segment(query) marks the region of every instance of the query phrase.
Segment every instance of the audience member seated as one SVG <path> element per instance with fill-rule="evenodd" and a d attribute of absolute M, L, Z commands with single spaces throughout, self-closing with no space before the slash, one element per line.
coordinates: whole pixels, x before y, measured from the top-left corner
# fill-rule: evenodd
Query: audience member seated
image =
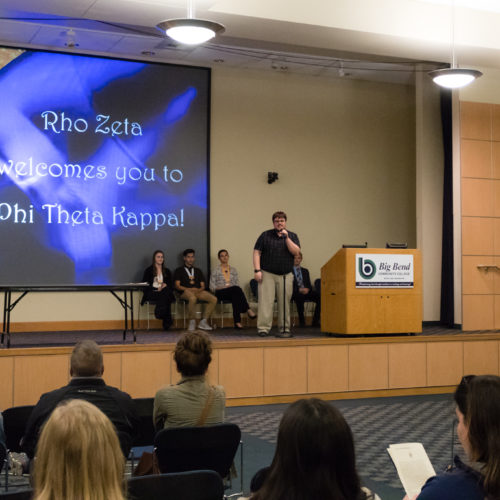
<path fill-rule="evenodd" d="M 252 483 L 253 493 L 250 500 L 308 500 L 315 499 L 380 500 L 378 496 L 361 486 L 355 465 L 355 453 L 352 433 L 340 411 L 330 404 L 321 400 L 313 398 L 300 400 L 294 403 L 285 411 L 279 426 L 276 450 L 271 466 L 258 472 Z"/>
<path fill-rule="evenodd" d="M 320 295 L 312 286 L 308 269 L 301 267 L 301 263 L 303 258 L 302 253 L 300 253 L 294 257 L 294 263 L 293 272 L 294 276 L 293 287 L 292 300 L 296 303 L 297 311 L 299 318 L 299 323 L 301 327 L 305 327 L 304 304 L 307 301 L 316 303 L 312 322 L 312 326 L 316 327 L 320 325 Z"/>
<path fill-rule="evenodd" d="M 71 381 L 68 385 L 58 389 L 42 395 L 38 403 L 34 408 L 28 421 L 26 433 L 22 441 L 22 447 L 29 457 L 33 458 L 41 427 L 59 403 L 69 399 L 82 399 L 97 406 L 112 422 L 117 432 L 123 454 L 128 456 L 133 440 L 137 432 L 139 422 L 132 400 L 129 395 L 113 387 L 107 386 L 102 377 L 104 370 L 102 352 L 98 345 L 93 340 L 86 340 L 76 344 L 71 355 L 70 368 Z"/>
<path fill-rule="evenodd" d="M 164 253 L 160 250 L 156 250 L 153 255 L 152 261 L 152 265 L 145 270 L 143 276 L 143 282 L 147 282 L 149 286 L 144 292 L 142 304 L 146 301 L 151 301 L 156 304 L 155 311 L 155 316 L 163 321 L 163 329 L 167 330 L 172 326 L 171 303 L 176 300 L 173 293 L 172 280 L 170 270 L 164 266 Z"/>
<path fill-rule="evenodd" d="M 212 347 L 208 334 L 198 331 L 184 333 L 177 343 L 174 353 L 174 358 L 178 371 L 182 377 L 176 385 L 166 386 L 157 391 L 154 402 L 153 418 L 155 426 L 158 430 L 171 427 L 210 425 L 222 423 L 224 419 L 225 401 L 225 393 L 222 386 L 210 386 L 206 378 L 206 372 L 211 361 Z"/>
<path fill-rule="evenodd" d="M 217 303 L 217 298 L 212 294 L 206 290 L 204 275 L 200 269 L 194 267 L 195 257 L 195 251 L 192 249 L 187 249 L 183 251 L 184 267 L 177 268 L 174 273 L 174 282 L 175 288 L 180 294 L 181 299 L 188 301 L 188 315 L 189 321 L 188 330 L 192 331 L 196 329 L 195 310 L 197 300 L 201 300 L 207 302 L 202 320 L 198 323 L 198 328 L 205 330 L 213 330 L 207 321 L 210 317 Z"/>
<path fill-rule="evenodd" d="M 247 313 L 249 318 L 253 319 L 257 316 L 250 308 L 243 291 L 239 285 L 238 273 L 236 269 L 229 265 L 229 255 L 227 250 L 221 249 L 218 253 L 218 258 L 220 262 L 220 266 L 211 271 L 209 286 L 210 290 L 215 294 L 218 300 L 222 301 L 231 302 L 232 306 L 234 323 L 235 328 L 242 329 L 241 318 L 241 313 Z"/>
<path fill-rule="evenodd" d="M 39 439 L 33 473 L 34 481 L 34 500 L 124 500 L 124 460 L 113 424 L 97 407 L 83 400 L 69 400 L 62 403 L 54 410 L 44 426 Z"/>
<path fill-rule="evenodd" d="M 456 414 L 458 420 L 457 429 L 458 437 L 471 464 L 466 466 L 457 456 L 454 460 L 454 467 L 439 475 L 429 479 L 422 489 L 420 494 L 414 497 L 423 500 L 500 500 L 500 377 L 491 375 L 464 377 L 455 392 Z"/>

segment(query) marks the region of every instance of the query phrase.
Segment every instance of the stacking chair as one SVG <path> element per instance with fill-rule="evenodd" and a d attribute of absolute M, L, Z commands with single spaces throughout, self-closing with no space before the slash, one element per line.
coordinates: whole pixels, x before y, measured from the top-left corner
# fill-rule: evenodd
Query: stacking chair
<path fill-rule="evenodd" d="M 154 312 L 157 304 L 155 301 L 151 300 L 144 300 L 141 302 L 141 306 L 145 305 L 146 307 L 147 331 L 148 330 L 150 329 L 150 320 L 151 318 L 155 318 L 155 316 Z M 140 324 L 139 320 L 138 323 Z"/>
<path fill-rule="evenodd" d="M 159 431 L 155 438 L 155 451 L 161 473 L 168 473 L 195 470 L 212 470 L 218 473 L 221 478 L 230 478 L 230 472 L 241 438 L 241 432 L 238 426 L 232 423 L 224 423 L 211 426 L 169 428 Z M 240 474 L 241 482 L 241 490 L 243 487 L 243 467 L 241 466 Z M 243 458 L 241 452 L 241 463 Z"/>
<path fill-rule="evenodd" d="M 232 312 L 232 305 L 231 301 L 218 299 L 218 304 L 220 304 L 220 312 L 221 324 L 221 328 L 224 328 L 224 315 L 226 311 L 226 307 L 224 306 L 228 305 L 229 307 L 229 312 L 233 313 Z"/>
<path fill-rule="evenodd" d="M 7 467 L 6 461 L 7 451 L 6 453 L 6 448 L 2 445 L 0 445 L 0 472 L 2 471 L 4 467 Z"/>
<path fill-rule="evenodd" d="M 8 408 L 2 412 L 4 424 L 4 428 L 6 439 L 6 452 L 22 452 L 21 440 L 25 433 L 28 420 L 34 407 L 33 405 L 27 405 Z M 5 489 L 8 490 L 8 468 L 5 463 Z M 18 498 L 21 500 L 25 498 L 31 498 L 31 491 L 29 496 L 25 497 L 21 496 Z M 24 492 L 19 493 L 24 494 Z"/>
<path fill-rule="evenodd" d="M 182 298 L 181 298 L 179 294 L 176 295 L 177 299 L 176 302 L 182 304 L 183 320 L 183 327 L 185 330 L 186 326 L 186 319 L 187 307 L 188 301 Z M 197 304 L 206 304 L 207 302 L 201 299 L 197 299 Z"/>
<path fill-rule="evenodd" d="M 139 417 L 139 426 L 138 433 L 132 444 L 132 448 L 129 457 L 132 463 L 132 471 L 134 468 L 134 461 L 140 458 L 143 451 L 146 451 L 144 448 L 151 448 L 147 451 L 152 451 L 154 443 L 154 438 L 156 433 L 153 421 L 153 412 L 154 398 L 134 398 L 133 401 L 137 416 Z"/>
<path fill-rule="evenodd" d="M 7 489 L 8 481 L 8 471 L 7 452 L 5 446 L 1 445 L 0 446 L 0 474 L 5 468 L 5 486 Z"/>
<path fill-rule="evenodd" d="M 31 500 L 33 496 L 33 492 L 34 493 L 32 489 L 22 489 L 24 490 L 20 490 L 11 492 L 4 492 L 0 493 L 0 500 Z"/>
<path fill-rule="evenodd" d="M 27 422 L 34 407 L 33 405 L 22 406 L 12 407 L 5 410 L 2 413 L 4 421 L 4 427 L 6 438 L 6 446 L 8 451 L 18 452 L 22 451 L 21 448 L 20 442 L 25 433 Z"/>
<path fill-rule="evenodd" d="M 128 496 L 129 500 L 221 500 L 223 497 L 223 482 L 220 476 L 215 472 L 211 470 L 200 470 L 185 472 L 135 477 L 128 479 Z"/>
<path fill-rule="evenodd" d="M 139 316 L 137 322 L 140 326 L 140 315 L 142 307 L 145 306 L 146 314 L 147 326 L 147 330 L 151 329 L 150 328 L 150 319 L 156 319 L 155 313 L 155 309 L 158 302 L 152 298 L 146 299 L 144 295 L 140 303 Z M 177 305 L 178 301 L 176 300 L 171 304 L 172 312 L 172 316 L 174 323 L 177 318 Z"/>

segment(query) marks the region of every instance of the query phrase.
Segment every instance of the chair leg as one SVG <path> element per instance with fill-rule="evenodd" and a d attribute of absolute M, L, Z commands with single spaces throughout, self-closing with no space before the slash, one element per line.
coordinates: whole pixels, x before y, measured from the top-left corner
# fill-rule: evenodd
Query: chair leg
<path fill-rule="evenodd" d="M 243 485 L 244 481 L 243 474 L 243 441 L 240 440 L 240 490 L 242 491 L 227 495 L 224 495 L 224 500 L 228 500 L 235 497 L 240 497 L 244 495 L 243 490 Z M 229 478 L 230 482 L 230 486 L 232 489 L 232 483 L 231 474 Z"/>
<path fill-rule="evenodd" d="M 221 302 L 221 328 L 224 328 L 224 319 L 225 307 L 225 303 L 223 302 Z"/>
<path fill-rule="evenodd" d="M 175 318 L 175 322 L 174 324 L 176 328 L 177 324 L 177 300 L 173 303 L 174 305 L 173 318 Z"/>
<path fill-rule="evenodd" d="M 186 327 L 186 303 L 187 302 L 183 301 L 183 328 L 185 331 Z"/>

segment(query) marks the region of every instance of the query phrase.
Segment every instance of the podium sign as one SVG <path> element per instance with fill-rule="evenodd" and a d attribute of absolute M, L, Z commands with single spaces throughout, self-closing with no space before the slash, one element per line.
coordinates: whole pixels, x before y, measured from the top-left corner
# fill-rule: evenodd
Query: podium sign
<path fill-rule="evenodd" d="M 326 332 L 353 335 L 408 333 L 422 332 L 422 265 L 420 252 L 415 249 L 386 249 L 368 248 L 361 252 L 359 248 L 342 248 L 321 268 L 321 331 Z"/>
<path fill-rule="evenodd" d="M 414 284 L 414 268 L 413 255 L 409 254 L 356 254 L 356 288 L 413 288 Z"/>

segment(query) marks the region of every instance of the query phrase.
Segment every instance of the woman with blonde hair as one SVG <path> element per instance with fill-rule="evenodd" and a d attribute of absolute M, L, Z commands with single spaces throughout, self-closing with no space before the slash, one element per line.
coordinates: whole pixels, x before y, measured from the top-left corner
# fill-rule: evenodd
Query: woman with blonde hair
<path fill-rule="evenodd" d="M 124 500 L 124 459 L 114 427 L 109 418 L 95 406 L 83 400 L 69 400 L 58 406 L 44 425 L 37 445 L 34 469 L 34 500 L 59 500 L 63 499 L 84 500 Z"/>

